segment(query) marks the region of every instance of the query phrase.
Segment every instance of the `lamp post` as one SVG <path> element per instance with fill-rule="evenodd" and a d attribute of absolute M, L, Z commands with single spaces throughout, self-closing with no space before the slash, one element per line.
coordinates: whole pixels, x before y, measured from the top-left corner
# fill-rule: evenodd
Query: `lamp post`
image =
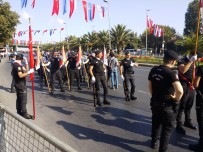
<path fill-rule="evenodd" d="M 148 45 L 147 42 L 147 31 L 148 27 L 147 26 L 147 22 L 146 24 L 146 54 L 148 54 L 147 45 Z M 147 12 L 151 10 L 147 9 L 146 12 L 146 20 L 148 15 L 147 14 Z"/>
<path fill-rule="evenodd" d="M 109 11 L 110 13 L 109 8 L 109 4 L 108 0 L 102 0 L 108 4 L 108 18 L 109 28 L 108 32 L 109 38 L 109 47 L 111 50 L 111 43 L 110 30 L 111 26 L 110 25 L 110 15 Z"/>

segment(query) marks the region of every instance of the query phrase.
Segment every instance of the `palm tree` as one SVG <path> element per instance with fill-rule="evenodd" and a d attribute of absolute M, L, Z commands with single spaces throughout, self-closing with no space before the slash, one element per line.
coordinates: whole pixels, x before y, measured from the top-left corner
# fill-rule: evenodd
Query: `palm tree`
<path fill-rule="evenodd" d="M 81 44 L 82 50 L 87 51 L 88 49 L 87 43 L 88 43 L 87 35 L 85 34 L 80 38 L 80 42 Z"/>
<path fill-rule="evenodd" d="M 92 50 L 97 48 L 98 46 L 97 42 L 98 44 L 98 38 L 97 33 L 93 32 L 90 33 L 90 32 L 87 33 L 87 37 L 88 43 L 87 44 L 90 50 L 91 49 Z"/>
<path fill-rule="evenodd" d="M 102 48 L 107 45 L 109 41 L 109 37 L 108 32 L 103 30 L 104 31 L 100 31 L 98 34 L 98 44 L 100 47 L 101 48 Z"/>
<path fill-rule="evenodd" d="M 79 38 L 75 36 L 69 36 L 68 44 L 69 44 L 71 50 L 78 50 L 80 43 L 80 38 Z"/>
<path fill-rule="evenodd" d="M 184 36 L 183 40 L 178 40 L 176 41 L 176 45 L 180 45 L 184 47 L 186 51 L 185 54 L 186 54 L 191 51 L 194 51 L 195 49 L 196 40 L 196 36 L 193 32 L 190 36 Z M 198 50 L 202 52 L 203 48 L 203 36 L 201 35 L 200 34 L 198 41 L 198 47 L 197 45 Z"/>
<path fill-rule="evenodd" d="M 118 25 L 111 29 L 110 34 L 111 32 L 111 39 L 113 43 L 113 45 L 115 45 L 118 50 L 118 53 L 120 53 L 121 49 L 122 51 L 125 46 L 129 41 L 131 30 L 125 28 L 127 27 L 124 25 L 122 25 L 118 24 Z"/>

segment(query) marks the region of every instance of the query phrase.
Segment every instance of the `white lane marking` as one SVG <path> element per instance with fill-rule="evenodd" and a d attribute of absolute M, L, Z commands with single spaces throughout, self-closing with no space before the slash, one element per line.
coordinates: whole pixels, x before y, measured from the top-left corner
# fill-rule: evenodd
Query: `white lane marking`
<path fill-rule="evenodd" d="M 139 90 L 136 90 L 139 92 L 150 95 L 150 93 Z M 119 86 L 123 86 L 124 85 L 118 84 Z"/>

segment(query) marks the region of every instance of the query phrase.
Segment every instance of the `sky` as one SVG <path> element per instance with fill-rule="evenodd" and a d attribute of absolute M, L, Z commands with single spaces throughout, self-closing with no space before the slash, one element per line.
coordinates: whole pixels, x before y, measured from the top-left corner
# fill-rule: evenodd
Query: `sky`
<path fill-rule="evenodd" d="M 185 24 L 185 14 L 187 10 L 189 3 L 194 0 L 108 0 L 108 4 L 102 0 L 87 0 L 87 2 L 105 7 L 105 16 L 103 19 L 100 14 L 97 8 L 95 14 L 95 20 L 86 22 L 84 18 L 84 14 L 82 4 L 82 0 L 76 0 L 77 7 L 73 14 L 71 18 L 69 18 L 69 0 L 67 0 L 67 13 L 63 15 L 63 0 L 60 0 L 60 6 L 59 15 L 51 15 L 53 6 L 53 0 L 36 0 L 36 4 L 34 8 L 31 7 L 32 0 L 28 0 L 26 8 L 21 8 L 21 0 L 2 0 L 5 2 L 9 2 L 11 6 L 11 10 L 17 12 L 20 16 L 20 20 L 21 24 L 16 27 L 16 33 L 19 31 L 24 31 L 28 30 L 29 26 L 29 22 L 25 19 L 24 14 L 28 14 L 31 19 L 32 30 L 41 30 L 40 34 L 33 34 L 33 41 L 42 41 L 42 43 L 52 43 L 59 42 L 64 39 L 68 35 L 74 35 L 78 37 L 93 31 L 97 32 L 103 30 L 109 30 L 109 20 L 111 29 L 112 28 L 119 24 L 123 24 L 129 29 L 135 32 L 139 35 L 143 33 L 146 28 L 146 14 L 156 24 L 169 26 L 174 28 L 178 34 L 182 35 Z M 64 27 L 64 30 L 60 34 L 59 30 L 52 35 L 48 32 L 43 35 L 41 31 L 52 29 L 59 29 Z M 15 39 L 22 40 L 28 40 L 28 31 L 27 34 L 20 37 L 16 36 Z M 108 15 L 108 9 L 109 11 L 109 18 Z"/>

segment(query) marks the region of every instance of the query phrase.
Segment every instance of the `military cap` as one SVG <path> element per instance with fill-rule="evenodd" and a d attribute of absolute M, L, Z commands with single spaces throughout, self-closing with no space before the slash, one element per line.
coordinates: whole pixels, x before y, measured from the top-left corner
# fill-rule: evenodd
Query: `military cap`
<path fill-rule="evenodd" d="M 103 51 L 99 50 L 96 50 L 95 53 L 95 55 L 97 55 L 101 53 Z"/>
<path fill-rule="evenodd" d="M 165 59 L 172 60 L 178 60 L 178 55 L 175 51 L 171 50 L 167 50 L 169 51 L 165 51 L 164 56 Z"/>
<path fill-rule="evenodd" d="M 131 52 L 127 50 L 125 51 L 125 55 L 129 54 Z"/>
<path fill-rule="evenodd" d="M 24 55 L 20 53 L 19 52 L 16 56 L 16 58 L 21 59 L 23 59 Z"/>
<path fill-rule="evenodd" d="M 12 58 L 16 56 L 17 55 L 13 53 L 9 55 L 11 56 L 9 57 L 13 57 Z"/>

